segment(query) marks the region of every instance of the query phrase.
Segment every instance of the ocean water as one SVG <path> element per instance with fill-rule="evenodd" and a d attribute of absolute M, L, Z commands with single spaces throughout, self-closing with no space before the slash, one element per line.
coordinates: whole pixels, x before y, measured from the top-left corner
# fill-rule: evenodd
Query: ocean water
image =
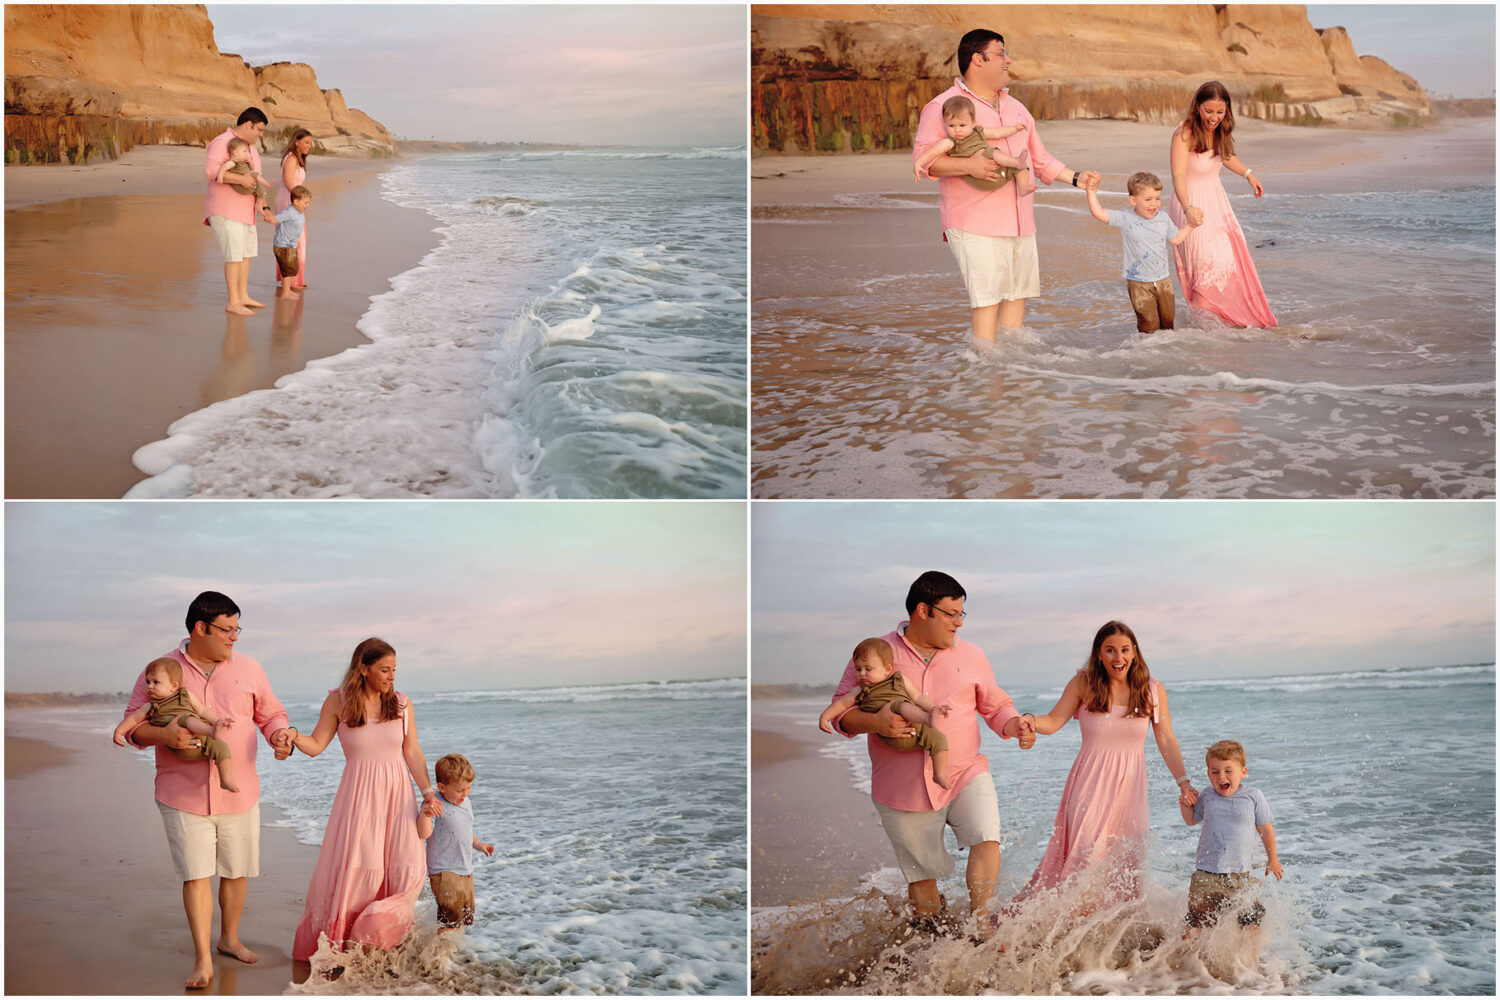
<path fill-rule="evenodd" d="M 475 858 L 476 923 L 462 935 L 438 934 L 431 890 L 423 887 L 414 933 L 391 952 L 349 956 L 345 973 L 329 981 L 321 973 L 347 957 L 318 952 L 311 977 L 288 992 L 339 994 L 381 993 L 636 994 L 743 995 L 747 990 L 746 689 L 744 679 L 411 695 L 421 743 L 430 768 L 444 753 L 463 752 L 477 771 L 471 794 L 477 837 L 496 846 L 495 856 Z M 283 822 L 303 844 L 319 845 L 344 764 L 337 739 L 316 760 L 295 754 L 286 767 L 261 753 L 262 800 L 282 810 Z M 106 740 L 120 716 L 114 711 L 64 709 L 35 718 L 56 717 Z M 322 703 L 321 698 L 283 699 L 294 724 L 310 732 Z"/>
<path fill-rule="evenodd" d="M 440 156 L 403 161 L 381 176 L 384 198 L 428 211 L 438 223 L 442 244 L 372 301 L 357 328 L 372 341 L 279 379 L 275 387 L 224 401 L 183 417 L 132 458 L 147 479 L 130 490 L 130 497 L 741 497 L 745 496 L 746 330 L 745 151 L 741 148 L 513 152 Z"/>
<path fill-rule="evenodd" d="M 971 347 L 968 303 L 949 248 L 937 239 L 937 194 L 910 184 L 875 193 L 836 193 L 816 204 L 753 208 L 753 495 L 760 497 L 1355 497 L 1492 498 L 1495 486 L 1495 216 L 1492 121 L 1424 136 L 1440 164 L 1458 152 L 1482 164 L 1473 171 L 1351 168 L 1277 176 L 1257 201 L 1227 172 L 1229 194 L 1281 328 L 1234 330 L 1178 300 L 1178 329 L 1145 336 L 1136 332 L 1120 274 L 1120 237 L 1091 219 L 1078 192 L 1054 184 L 1036 196 L 1043 295 L 1029 301 L 1025 329 L 992 350 Z M 1105 194 L 1105 208 L 1128 208 L 1121 194 Z"/>
<path fill-rule="evenodd" d="M 743 994 L 746 988 L 745 681 L 717 681 L 412 695 L 420 739 L 430 768 L 445 752 L 463 752 L 477 771 L 471 793 L 477 837 L 496 846 L 494 858 L 475 857 L 476 924 L 457 940 L 436 933 L 435 905 L 427 888 L 418 904 L 418 929 L 398 950 L 354 963 L 338 980 L 324 981 L 318 972 L 336 959 L 322 953 L 314 956 L 314 974 L 295 991 L 320 993 Z M 343 766 L 337 740 L 321 757 L 289 767 L 262 766 L 263 798 L 287 812 L 287 823 L 304 843 L 319 844 Z M 286 703 L 294 721 L 307 730 L 316 718 L 322 700 Z"/>
<path fill-rule="evenodd" d="M 1202 750 L 1220 738 L 1238 739 L 1247 749 L 1250 783 L 1270 801 L 1284 879 L 1265 878 L 1259 959 L 1251 959 L 1237 926 L 1218 927 L 1197 941 L 1182 941 L 1182 923 L 1199 830 L 1181 823 L 1172 780 L 1151 739 L 1147 741 L 1151 833 L 1145 898 L 1078 916 L 1079 894 L 1039 900 L 1002 924 L 992 944 L 908 934 L 905 924 L 905 883 L 890 857 L 872 857 L 866 883 L 854 897 L 802 908 L 752 907 L 752 988 L 755 993 L 939 994 L 1034 993 L 1409 995 L 1495 995 L 1495 667 L 1491 664 L 1167 684 L 1174 723 L 1190 776 L 1204 780 Z M 1002 866 L 997 898 L 1007 900 L 1024 885 L 1044 853 L 1061 791 L 1080 743 L 1078 726 L 1072 724 L 1024 753 L 981 729 L 1000 801 Z M 868 791 L 868 761 L 862 742 L 830 739 L 820 752 L 847 762 L 850 785 Z M 1058 691 L 1005 683 L 1001 683 L 1024 710 L 1050 709 Z M 939 886 L 952 905 L 964 906 L 963 860 L 949 832 L 957 870 Z M 827 700 L 798 700 L 764 708 L 809 723 Z"/>

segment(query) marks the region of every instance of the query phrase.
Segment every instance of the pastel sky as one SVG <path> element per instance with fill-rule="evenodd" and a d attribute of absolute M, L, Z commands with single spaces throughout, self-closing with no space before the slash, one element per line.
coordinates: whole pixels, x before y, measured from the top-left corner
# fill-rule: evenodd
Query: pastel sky
<path fill-rule="evenodd" d="M 532 141 L 577 144 L 744 145 L 747 125 L 747 12 L 742 5 L 569 5 L 441 4 L 425 5 L 211 4 L 207 6 L 219 52 L 237 54 L 255 66 L 284 60 L 311 64 L 323 89 L 340 89 L 349 105 L 374 117 L 398 137 L 470 141 Z"/>
<path fill-rule="evenodd" d="M 1432 96 L 1485 97 L 1495 94 L 1496 65 L 1495 60 L 1496 14 L 1493 3 L 1428 5 L 1392 4 L 1329 4 L 1307 5 L 1308 19 L 1315 28 L 1346 27 L 1357 54 L 1376 56 L 1416 79 Z"/>
<path fill-rule="evenodd" d="M 1113 618 L 1132 625 L 1153 672 L 1164 679 L 1273 675 L 1495 661 L 1495 507 L 1489 502 L 1246 502 L 1156 502 L 759 503 L 752 512 L 752 683 L 836 683 L 853 646 L 863 637 L 888 633 L 904 616 L 904 599 L 911 582 L 928 568 L 949 572 L 966 588 L 969 618 L 959 634 L 985 650 L 1002 686 L 1060 686 L 1084 662 L 1096 628 Z"/>
<path fill-rule="evenodd" d="M 397 649 L 398 687 L 416 692 L 745 677 L 745 505 L 725 502 L 202 502 L 8 503 L 5 510 L 6 691 L 119 691 L 128 689 L 147 661 L 181 641 L 187 604 L 202 590 L 223 591 L 242 608 L 240 650 L 263 664 L 279 694 L 315 694 L 338 685 L 356 643 L 377 634 Z"/>

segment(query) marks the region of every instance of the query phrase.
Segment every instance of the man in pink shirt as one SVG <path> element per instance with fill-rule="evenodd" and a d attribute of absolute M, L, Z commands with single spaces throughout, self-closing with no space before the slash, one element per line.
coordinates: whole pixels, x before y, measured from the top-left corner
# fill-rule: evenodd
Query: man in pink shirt
<path fill-rule="evenodd" d="M 169 748 L 185 748 L 202 739 L 174 721 L 162 728 L 144 722 L 127 739 L 136 746 L 156 746 L 155 796 L 163 819 L 175 867 L 182 881 L 183 902 L 195 952 L 195 967 L 185 983 L 188 988 L 206 988 L 214 973 L 209 940 L 214 912 L 210 878 L 218 875 L 221 928 L 216 950 L 248 964 L 259 958 L 239 940 L 239 924 L 247 893 L 247 878 L 258 875 L 259 785 L 255 765 L 257 728 L 282 758 L 292 747 L 287 715 L 260 664 L 233 649 L 239 635 L 239 608 L 224 594 L 206 591 L 194 599 L 187 612 L 188 638 L 168 655 L 182 666 L 182 687 L 191 692 L 208 711 L 237 723 L 218 734 L 229 746 L 240 788 L 234 793 L 219 787 L 208 759 L 180 760 Z M 148 701 L 144 670 L 129 699 L 126 716 Z"/>
<path fill-rule="evenodd" d="M 264 307 L 263 303 L 250 298 L 248 291 L 250 260 L 258 254 L 258 234 L 255 228 L 255 177 L 249 174 L 226 173 L 224 183 L 217 180 L 220 169 L 229 159 L 228 143 L 237 137 L 250 145 L 250 163 L 256 176 L 260 173 L 261 165 L 257 144 L 266 131 L 268 119 L 260 109 L 251 106 L 242 112 L 236 124 L 208 144 L 206 158 L 207 191 L 204 208 L 204 225 L 212 228 L 225 262 L 224 273 L 228 295 L 227 312 L 238 315 L 252 315 L 252 308 Z M 277 219 L 264 205 L 261 216 L 274 225 Z"/>
<path fill-rule="evenodd" d="M 994 342 L 998 325 L 1014 330 L 1024 323 L 1025 299 L 1041 294 L 1033 212 L 1034 194 L 1019 195 L 1016 183 L 990 191 L 970 185 L 964 177 L 996 181 L 1000 168 L 981 152 L 968 157 L 941 156 L 920 174 L 940 179 L 940 211 L 944 235 L 960 266 L 972 309 L 972 330 L 974 338 Z M 1059 178 L 1078 187 L 1100 175 L 1095 171 L 1076 172 L 1051 156 L 1042 144 L 1033 118 L 1021 103 L 1009 96 L 1011 59 L 1001 34 L 987 29 L 973 29 L 961 38 L 957 55 L 959 73 L 952 87 L 932 99 L 923 109 L 914 141 L 914 162 L 946 135 L 942 112 L 943 103 L 953 96 L 967 96 L 975 106 L 975 124 L 986 130 L 1025 124 L 1023 132 L 993 141 L 994 147 L 1013 155 L 1027 150 L 1037 182 L 1049 184 Z"/>
<path fill-rule="evenodd" d="M 943 843 L 944 826 L 953 826 L 960 847 L 969 849 L 966 876 L 972 914 L 986 913 L 1000 869 L 998 803 L 987 760 L 979 751 L 978 716 L 1003 739 L 1017 738 L 1022 750 L 1035 743 L 1035 733 L 1024 724 L 1010 697 L 998 686 L 987 658 L 979 648 L 956 635 L 964 620 L 965 591 L 951 575 L 929 570 L 913 581 L 906 599 L 908 619 L 884 637 L 894 650 L 894 666 L 910 688 L 951 707 L 951 713 L 932 720 L 948 739 L 949 789 L 932 782 L 925 752 L 894 750 L 879 738 L 866 740 L 872 767 L 872 798 L 908 883 L 909 896 L 919 919 L 932 920 L 946 907 L 936 881 L 952 872 L 954 864 Z M 912 725 L 888 704 L 878 714 L 852 709 L 834 723 L 836 730 L 849 737 L 863 733 L 899 737 L 913 734 Z M 835 692 L 834 701 L 858 685 L 852 658 Z"/>

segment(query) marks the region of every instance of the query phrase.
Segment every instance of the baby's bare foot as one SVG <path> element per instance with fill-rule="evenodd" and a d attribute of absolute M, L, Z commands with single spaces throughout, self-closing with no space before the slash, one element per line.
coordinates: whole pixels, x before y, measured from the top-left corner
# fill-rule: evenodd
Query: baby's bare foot
<path fill-rule="evenodd" d="M 1033 193 L 1037 190 L 1037 186 L 1034 181 L 1030 170 L 1026 170 L 1017 174 L 1016 179 L 1017 191 L 1020 196 L 1025 196 Z"/>
<path fill-rule="evenodd" d="M 933 776 L 934 782 L 946 789 L 951 787 L 949 780 L 945 775 L 941 775 L 935 772 Z"/>

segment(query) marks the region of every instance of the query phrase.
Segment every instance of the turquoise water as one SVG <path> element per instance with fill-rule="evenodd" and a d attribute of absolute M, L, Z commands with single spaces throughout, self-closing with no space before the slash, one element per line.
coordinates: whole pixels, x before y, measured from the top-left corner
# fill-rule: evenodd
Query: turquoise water
<path fill-rule="evenodd" d="M 421 743 L 430 767 L 443 753 L 463 752 L 477 771 L 471 790 L 476 836 L 497 846 L 494 858 L 475 856 L 476 921 L 458 944 L 434 938 L 435 906 L 426 888 L 418 905 L 418 933 L 399 953 L 354 969 L 330 984 L 311 980 L 302 989 L 314 992 L 440 992 L 743 994 L 746 988 L 745 681 L 735 680 L 510 691 L 412 694 Z M 299 840 L 319 844 L 343 766 L 337 740 L 318 759 L 294 758 L 295 767 L 261 767 L 263 798 L 283 809 Z M 299 728 L 310 729 L 321 701 L 286 705 Z"/>
<path fill-rule="evenodd" d="M 381 175 L 384 198 L 433 215 L 443 242 L 417 266 L 393 279 L 391 291 L 375 298 L 357 326 L 372 342 L 281 379 L 277 388 L 194 412 L 173 425 L 170 437 L 138 452 L 137 464 L 156 477 L 133 488 L 131 496 L 710 498 L 746 496 L 746 328 L 745 153 L 742 148 L 610 150 L 461 154 L 403 161 Z"/>

